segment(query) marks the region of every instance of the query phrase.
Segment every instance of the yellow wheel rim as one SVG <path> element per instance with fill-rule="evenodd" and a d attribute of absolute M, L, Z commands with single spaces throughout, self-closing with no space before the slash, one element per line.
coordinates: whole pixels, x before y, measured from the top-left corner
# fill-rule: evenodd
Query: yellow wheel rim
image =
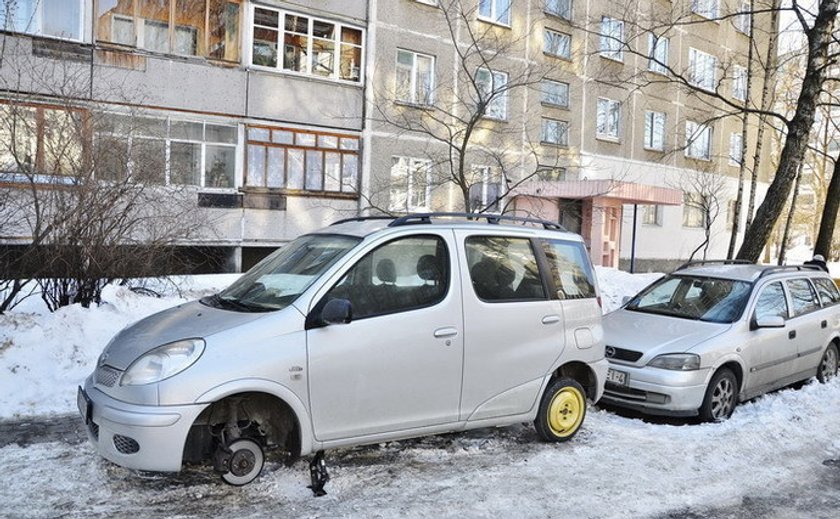
<path fill-rule="evenodd" d="M 585 400 L 580 391 L 573 387 L 564 387 L 554 395 L 549 406 L 548 413 L 548 424 L 550 429 L 553 434 L 559 437 L 567 437 L 575 433 L 581 424 L 584 416 L 585 404 Z"/>

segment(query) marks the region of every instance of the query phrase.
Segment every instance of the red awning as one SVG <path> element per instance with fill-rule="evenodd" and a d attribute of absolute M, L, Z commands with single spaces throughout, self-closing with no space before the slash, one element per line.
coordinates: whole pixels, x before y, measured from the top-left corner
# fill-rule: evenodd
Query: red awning
<path fill-rule="evenodd" d="M 627 204 L 681 205 L 683 201 L 683 192 L 678 189 L 641 184 L 606 180 L 582 180 L 578 181 L 538 181 L 528 182 L 511 191 L 513 196 L 522 195 L 543 198 L 577 199 L 600 198 L 619 200 Z"/>

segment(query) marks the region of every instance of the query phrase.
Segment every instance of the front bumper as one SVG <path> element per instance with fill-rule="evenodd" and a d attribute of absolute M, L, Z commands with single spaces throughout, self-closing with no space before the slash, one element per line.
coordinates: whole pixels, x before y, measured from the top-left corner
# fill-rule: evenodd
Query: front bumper
<path fill-rule="evenodd" d="M 703 401 L 710 372 L 708 368 L 692 371 L 676 371 L 644 366 L 638 367 L 610 362 L 610 368 L 627 374 L 627 385 L 623 386 L 607 383 L 602 401 L 609 404 L 655 415 L 686 416 L 695 416 Z"/>
<path fill-rule="evenodd" d="M 99 454 L 114 463 L 127 468 L 152 471 L 176 472 L 181 469 L 183 450 L 188 433 L 195 420 L 208 404 L 200 404 L 177 406 L 153 406 L 129 404 L 112 398 L 96 388 L 91 377 L 85 381 L 84 390 L 92 404 L 90 418 L 86 427 L 89 439 Z"/>

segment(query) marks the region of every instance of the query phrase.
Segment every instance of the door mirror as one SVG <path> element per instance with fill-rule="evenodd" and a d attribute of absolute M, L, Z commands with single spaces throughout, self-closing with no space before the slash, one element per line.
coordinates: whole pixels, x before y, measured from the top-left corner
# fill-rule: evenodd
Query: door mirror
<path fill-rule="evenodd" d="M 331 299 L 324 307 L 321 313 L 321 320 L 327 324 L 345 324 L 351 322 L 352 318 L 352 306 L 349 300 L 345 299 Z"/>
<path fill-rule="evenodd" d="M 755 329 L 764 328 L 785 328 L 785 321 L 783 317 L 776 315 L 766 315 L 756 319 L 754 327 Z"/>

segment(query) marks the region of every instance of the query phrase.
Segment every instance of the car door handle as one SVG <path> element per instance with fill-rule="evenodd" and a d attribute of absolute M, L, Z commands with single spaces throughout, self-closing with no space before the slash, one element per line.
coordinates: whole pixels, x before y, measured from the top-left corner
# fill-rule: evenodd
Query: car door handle
<path fill-rule="evenodd" d="M 541 322 L 546 325 L 553 324 L 560 322 L 561 318 L 557 315 L 548 315 L 543 317 Z"/>
<path fill-rule="evenodd" d="M 821 328 L 827 328 L 828 324 L 826 320 L 823 320 L 821 323 Z"/>
<path fill-rule="evenodd" d="M 455 336 L 458 332 L 457 329 L 450 327 L 445 327 L 447 328 L 442 328 L 435 330 L 434 335 L 435 338 L 443 338 Z"/>
<path fill-rule="evenodd" d="M 796 338 L 796 332 L 795 330 L 791 330 L 788 335 L 789 339 L 793 339 Z"/>

